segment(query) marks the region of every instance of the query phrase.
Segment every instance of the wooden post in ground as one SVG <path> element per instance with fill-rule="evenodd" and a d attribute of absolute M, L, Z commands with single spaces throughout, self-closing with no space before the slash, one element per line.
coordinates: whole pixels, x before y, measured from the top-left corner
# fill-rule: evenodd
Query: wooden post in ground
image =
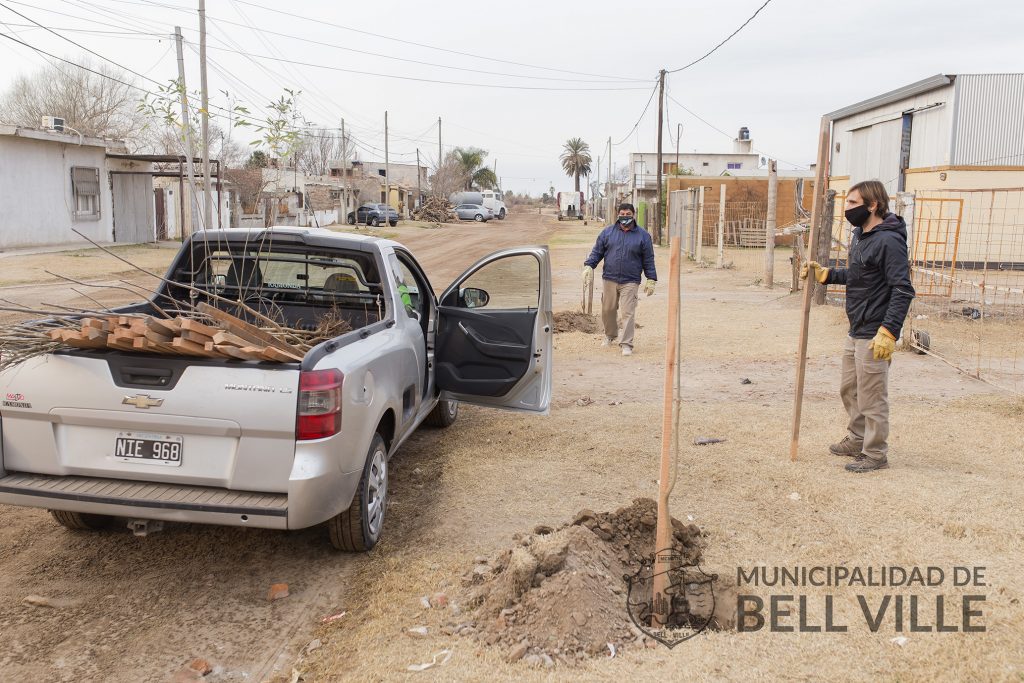
<path fill-rule="evenodd" d="M 774 258 L 775 236 L 777 224 L 777 164 L 775 160 L 768 160 L 768 195 L 765 228 L 765 263 L 764 286 L 769 289 L 773 288 L 774 278 Z"/>
<path fill-rule="evenodd" d="M 798 346 L 798 358 L 794 396 L 794 408 L 792 422 L 790 452 L 790 460 L 795 462 L 798 450 L 800 426 L 806 367 L 807 348 L 812 287 L 808 286 L 804 288 L 801 325 Z M 831 121 L 826 117 L 822 117 L 820 126 L 818 151 L 809 243 L 815 245 L 816 229 L 820 220 L 825 189 L 828 179 L 828 169 Z"/>
<path fill-rule="evenodd" d="M 666 342 L 661 453 L 654 567 L 652 586 L 653 627 L 664 626 L 670 613 L 672 597 L 669 593 L 672 552 L 672 528 L 669 507 L 669 497 L 672 487 L 672 469 L 673 439 L 676 366 L 678 362 L 680 285 L 680 253 L 679 232 L 670 235 L 668 324 Z"/>
<path fill-rule="evenodd" d="M 587 301 L 586 312 L 589 316 L 593 314 L 593 310 L 594 282 L 593 276 L 589 281 L 588 286 Z"/>
<path fill-rule="evenodd" d="M 828 268 L 831 250 L 832 229 L 836 191 L 831 189 L 826 191 L 815 243 L 811 246 L 812 252 L 812 259 Z M 824 305 L 828 286 L 815 282 L 814 287 L 813 302 L 817 305 Z"/>
<path fill-rule="evenodd" d="M 800 291 L 801 285 L 799 275 L 803 261 L 804 242 L 802 233 L 798 233 L 795 238 L 793 246 L 793 254 L 791 260 L 791 294 Z M 812 289 L 812 283 L 809 282 L 806 286 L 808 289 Z"/>
<path fill-rule="evenodd" d="M 695 247 L 695 259 L 698 263 L 702 263 L 702 250 L 704 227 L 704 210 L 705 190 L 704 186 L 701 186 L 699 192 L 697 219 L 697 235 Z"/>
<path fill-rule="evenodd" d="M 724 267 L 724 233 L 726 206 L 726 185 L 724 181 L 720 187 L 720 195 L 719 212 L 717 230 L 717 250 L 716 267 L 720 269 Z"/>

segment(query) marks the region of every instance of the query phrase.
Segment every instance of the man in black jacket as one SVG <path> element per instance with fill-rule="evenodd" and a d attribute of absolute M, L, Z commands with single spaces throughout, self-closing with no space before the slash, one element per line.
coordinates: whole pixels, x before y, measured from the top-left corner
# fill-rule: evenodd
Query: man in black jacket
<path fill-rule="evenodd" d="M 857 183 L 847 193 L 845 217 L 854 227 L 848 253 L 848 268 L 826 268 L 811 260 L 803 266 L 801 277 L 806 278 L 812 269 L 818 283 L 846 285 L 846 310 L 850 324 L 849 336 L 844 349 L 840 395 L 849 415 L 848 434 L 843 440 L 829 447 L 833 455 L 854 457 L 855 461 L 846 465 L 848 471 L 860 473 L 887 468 L 887 441 L 889 429 L 888 372 L 895 346 L 915 292 L 910 280 L 906 225 L 902 218 L 888 211 L 888 194 L 883 184 L 876 180 Z"/>

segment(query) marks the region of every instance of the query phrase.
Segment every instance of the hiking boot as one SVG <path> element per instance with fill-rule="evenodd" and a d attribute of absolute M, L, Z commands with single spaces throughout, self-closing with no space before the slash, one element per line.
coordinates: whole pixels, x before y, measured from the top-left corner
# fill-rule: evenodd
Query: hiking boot
<path fill-rule="evenodd" d="M 845 436 L 840 442 L 829 446 L 830 453 L 837 456 L 842 456 L 857 457 L 861 455 L 863 443 L 856 441 L 849 436 Z"/>
<path fill-rule="evenodd" d="M 622 348 L 621 352 L 622 356 L 631 356 L 633 353 L 632 347 L 628 346 L 622 346 Z"/>
<path fill-rule="evenodd" d="M 850 463 L 845 466 L 845 470 L 855 473 L 863 473 L 888 468 L 888 463 L 886 458 L 879 460 L 864 456 L 857 458 L 854 462 Z"/>
<path fill-rule="evenodd" d="M 601 345 L 601 347 L 609 347 L 613 344 L 615 340 L 613 338 L 605 337 Z"/>

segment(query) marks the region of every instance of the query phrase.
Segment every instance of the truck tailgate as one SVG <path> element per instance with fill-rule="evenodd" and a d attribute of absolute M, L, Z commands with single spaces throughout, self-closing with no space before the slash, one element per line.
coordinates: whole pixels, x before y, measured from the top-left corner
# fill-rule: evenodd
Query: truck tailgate
<path fill-rule="evenodd" d="M 261 365 L 120 354 L 58 353 L 30 360 L 0 375 L 0 391 L 21 400 L 5 401 L 2 410 L 3 468 L 9 472 L 119 479 L 224 488 L 247 491 L 286 492 L 295 450 L 295 416 L 299 371 L 295 365 Z"/>

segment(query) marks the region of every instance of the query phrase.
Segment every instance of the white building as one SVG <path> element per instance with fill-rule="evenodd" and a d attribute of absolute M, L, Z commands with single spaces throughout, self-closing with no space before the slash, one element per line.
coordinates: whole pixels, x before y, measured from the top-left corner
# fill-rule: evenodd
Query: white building
<path fill-rule="evenodd" d="M 134 160 L 111 158 L 107 154 L 125 152 L 123 142 L 47 130 L 38 130 L 0 123 L 0 249 L 71 243 L 88 244 L 73 229 L 99 243 L 152 241 L 154 237 L 154 198 L 151 177 L 151 164 Z"/>
<path fill-rule="evenodd" d="M 761 167 L 761 156 L 753 151 L 748 128 L 742 127 L 733 142 L 733 151 L 718 153 L 681 153 L 677 156 L 674 151 L 664 150 L 662 154 L 662 169 L 663 183 L 665 177 L 677 175 L 716 176 L 728 175 L 737 176 L 747 176 Z M 634 203 L 656 200 L 657 191 L 657 152 L 630 153 L 630 190 Z"/>
<path fill-rule="evenodd" d="M 1024 134 L 1020 128 L 1024 117 L 1024 74 L 940 74 L 848 106 L 825 115 L 832 121 L 830 187 L 840 191 L 861 180 L 880 179 L 892 193 L 905 190 L 949 188 L 954 189 L 1017 187 L 1024 185 Z"/>

